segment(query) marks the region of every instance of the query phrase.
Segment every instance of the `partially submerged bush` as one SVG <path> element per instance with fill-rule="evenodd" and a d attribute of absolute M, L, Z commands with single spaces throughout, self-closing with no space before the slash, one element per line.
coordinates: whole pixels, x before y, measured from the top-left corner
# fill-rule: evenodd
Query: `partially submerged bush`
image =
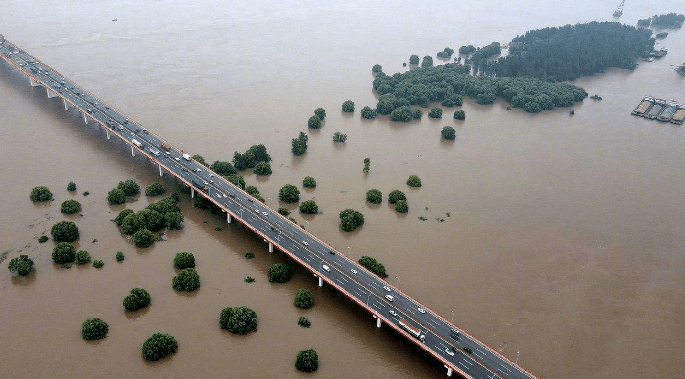
<path fill-rule="evenodd" d="M 400 200 L 395 203 L 395 211 L 399 213 L 407 213 L 408 211 L 408 204 L 406 200 Z"/>
<path fill-rule="evenodd" d="M 178 344 L 175 338 L 171 335 L 159 333 L 155 333 L 144 342 L 142 346 L 141 352 L 144 359 L 152 361 L 156 361 L 163 358 L 168 355 L 171 355 L 177 352 L 178 348 Z"/>
<path fill-rule="evenodd" d="M 315 372 L 318 368 L 318 357 L 317 352 L 313 349 L 299 351 L 296 358 L 295 366 L 297 370 L 304 372 Z"/>
<path fill-rule="evenodd" d="M 78 228 L 74 222 L 70 221 L 61 221 L 56 223 L 52 226 L 51 231 L 52 237 L 55 242 L 71 242 L 77 240 L 79 237 L 79 232 Z"/>
<path fill-rule="evenodd" d="M 8 265 L 8 270 L 13 273 L 15 273 L 20 276 L 26 276 L 30 274 L 33 269 L 34 262 L 29 257 L 25 255 L 21 255 L 20 257 L 16 257 L 11 259 Z"/>
<path fill-rule="evenodd" d="M 378 204 L 382 202 L 382 192 L 376 189 L 372 189 L 366 192 L 366 198 L 368 202 Z"/>
<path fill-rule="evenodd" d="M 130 290 L 130 294 L 125 297 L 123 301 L 123 305 L 127 311 L 135 311 L 139 309 L 143 308 L 147 306 L 151 303 L 151 298 L 149 294 L 145 289 L 141 288 L 134 288 Z"/>
<path fill-rule="evenodd" d="M 304 317 L 300 317 L 298 320 L 298 325 L 302 326 L 306 328 L 308 328 L 311 326 L 311 322 L 306 318 Z"/>
<path fill-rule="evenodd" d="M 75 258 L 74 260 L 77 265 L 81 265 L 85 264 L 89 262 L 91 258 L 88 252 L 84 250 L 80 250 L 75 253 Z"/>
<path fill-rule="evenodd" d="M 363 256 L 359 259 L 358 263 L 373 272 L 380 277 L 384 278 L 388 277 L 384 265 L 380 263 L 374 258 L 367 256 Z"/>
<path fill-rule="evenodd" d="M 61 205 L 61 212 L 65 214 L 72 214 L 77 212 L 81 210 L 81 203 L 75 200 L 72 199 L 64 201 Z"/>
<path fill-rule="evenodd" d="M 146 248 L 152 245 L 155 241 L 155 234 L 150 231 L 146 229 L 142 229 L 137 231 L 133 235 L 133 239 L 136 247 L 142 248 Z"/>
<path fill-rule="evenodd" d="M 416 175 L 410 175 L 407 181 L 407 184 L 411 187 L 420 187 L 422 186 L 421 179 Z"/>
<path fill-rule="evenodd" d="M 158 196 L 163 194 L 167 191 L 166 190 L 162 184 L 157 182 L 155 182 L 145 188 L 145 192 L 146 196 Z"/>
<path fill-rule="evenodd" d="M 258 320 L 256 312 L 248 307 L 243 306 L 239 307 L 233 308 L 228 307 L 223 309 L 220 313 L 219 322 L 220 327 L 236 334 L 244 334 L 255 331 L 257 330 Z"/>
<path fill-rule="evenodd" d="M 194 290 L 200 287 L 200 278 L 198 273 L 192 268 L 185 268 L 175 276 L 172 281 L 172 287 L 177 291 L 184 291 L 189 292 Z"/>
<path fill-rule="evenodd" d="M 313 296 L 312 291 L 308 290 L 309 289 L 300 288 L 297 293 L 294 300 L 294 305 L 299 308 L 308 309 L 313 306 Z"/>
<path fill-rule="evenodd" d="M 62 264 L 66 263 L 70 263 L 74 261 L 75 257 L 75 250 L 74 246 L 69 243 L 65 242 L 59 242 L 53 250 L 52 257 L 54 263 Z"/>
<path fill-rule="evenodd" d="M 303 180 L 303 187 L 308 188 L 315 188 L 317 184 L 315 179 L 314 178 L 310 176 L 306 176 Z"/>
<path fill-rule="evenodd" d="M 398 190 L 394 190 L 389 193 L 388 200 L 390 204 L 393 204 L 400 200 L 406 200 L 406 196 L 402 191 Z"/>
<path fill-rule="evenodd" d="M 123 261 L 125 258 L 123 252 L 119 251 L 115 254 L 116 261 L 119 262 Z"/>
<path fill-rule="evenodd" d="M 188 252 L 180 252 L 176 254 L 176 255 L 173 261 L 175 267 L 179 269 L 194 268 L 195 266 L 195 259 L 193 254 Z"/>
<path fill-rule="evenodd" d="M 94 260 L 93 262 L 93 266 L 98 269 L 103 267 L 104 266 L 104 262 L 101 260 Z"/>
<path fill-rule="evenodd" d="M 269 282 L 274 283 L 284 283 L 290 280 L 291 273 L 288 265 L 284 263 L 276 263 L 271 265 L 268 269 L 268 274 Z"/>
<path fill-rule="evenodd" d="M 42 202 L 51 200 L 53 195 L 52 194 L 48 187 L 44 186 L 39 186 L 33 188 L 30 194 L 30 199 L 34 202 Z"/>
<path fill-rule="evenodd" d="M 83 322 L 82 327 L 82 338 L 85 340 L 96 340 L 104 338 L 108 332 L 108 326 L 106 322 L 99 318 L 88 318 Z"/>

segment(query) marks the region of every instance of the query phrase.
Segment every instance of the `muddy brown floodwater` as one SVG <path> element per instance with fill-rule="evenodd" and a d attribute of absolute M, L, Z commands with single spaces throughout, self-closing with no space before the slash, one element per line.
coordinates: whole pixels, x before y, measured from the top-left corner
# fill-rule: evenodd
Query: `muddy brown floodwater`
<path fill-rule="evenodd" d="M 685 305 L 685 192 L 683 127 L 629 116 L 643 95 L 685 101 L 684 80 L 671 67 L 684 62 L 685 31 L 673 31 L 660 43 L 669 48 L 668 56 L 630 71 L 615 70 L 575 81 L 603 101 L 584 100 L 570 117 L 567 108 L 531 115 L 498 102 L 484 107 L 465 99 L 466 121 L 456 122 L 447 108 L 443 119 L 397 124 L 382 117 L 369 121 L 360 119 L 358 109 L 376 102 L 371 87 L 371 66 L 379 62 L 387 73 L 401 72 L 410 54 L 433 55 L 444 48 L 504 42 L 530 29 L 610 18 L 616 5 L 586 0 L 571 2 L 410 2 L 237 2 L 123 1 L 106 3 L 77 0 L 66 3 L 6 0 L 0 13 L 1 34 L 178 146 L 211 160 L 228 160 L 257 142 L 268 146 L 274 173 L 265 179 L 246 174 L 247 184 L 256 185 L 271 207 L 278 208 L 277 190 L 288 182 L 299 186 L 307 174 L 317 179 L 317 189 L 302 191 L 302 200 L 316 199 L 322 214 L 295 219 L 354 259 L 368 253 L 387 265 L 389 281 L 511 358 L 541 378 L 675 378 L 685 370 Z M 132 178 L 144 186 L 158 180 L 154 167 L 130 156 L 123 145 L 105 140 L 102 132 L 82 120 L 4 64 L 0 69 L 0 194 L 0 251 L 32 256 L 36 273 L 25 279 L 14 278 L 4 267 L 0 271 L 0 378 L 302 377 L 293 364 L 297 350 L 316 348 L 321 362 L 315 378 L 445 377 L 442 365 L 388 328 L 375 329 L 372 317 L 329 288 L 318 288 L 313 278 L 297 267 L 290 284 L 270 285 L 265 274 L 269 264 L 286 260 L 281 254 L 267 255 L 265 245 L 244 230 L 226 226 L 220 217 L 193 209 L 187 196 L 182 201 L 186 227 L 148 249 L 135 249 L 110 222 L 122 208 L 143 209 L 150 201 L 142 195 L 121 206 L 108 206 L 104 196 L 121 180 Z M 63 269 L 51 263 L 52 241 L 39 245 L 37 238 L 62 219 L 74 220 L 82 231 L 78 246 L 106 265 Z M 173 255 L 181 250 L 195 253 L 203 286 L 187 296 L 171 289 Z M 259 332 L 236 337 L 217 328 L 220 309 L 243 304 L 257 310 Z M 179 342 L 179 353 L 158 363 L 144 362 L 139 348 L 146 337 L 156 331 L 173 334 Z M 639 18 L 683 9 L 681 0 L 647 1 L 626 5 L 621 21 L 634 25 Z M 318 106 L 329 114 L 321 131 L 310 131 L 310 148 L 303 157 L 292 157 L 290 143 Z M 410 212 L 399 216 L 386 204 L 372 207 L 363 201 L 369 188 L 406 191 Z M 80 324 L 88 317 L 101 317 L 111 326 L 108 339 L 85 343 L 80 337 Z M 120 302 L 136 286 L 147 288 L 153 298 L 151 308 L 127 315 Z M 360 230 L 346 234 L 338 228 L 337 213 L 348 206 L 364 212 L 366 223 Z M 56 201 L 38 206 L 27 199 L 32 186 L 49 185 Z M 300 286 L 314 290 L 315 306 L 309 310 L 296 309 L 291 302 Z M 82 215 L 63 216 L 58 204 L 72 197 L 83 203 Z M 447 124 L 457 128 L 456 142 L 440 142 L 439 130 Z M 355 115 L 340 114 L 340 105 L 349 98 L 357 104 Z M 409 189 L 404 182 L 413 173 L 424 181 L 420 189 Z M 330 142 L 335 130 L 349 135 L 344 147 Z M 300 315 L 313 321 L 310 330 L 296 325 Z M 364 157 L 371 158 L 371 173 L 362 174 Z M 76 194 L 65 191 L 69 180 L 77 182 Z M 174 192 L 181 189 L 165 177 L 161 181 Z M 114 253 L 123 250 L 127 260 L 117 264 Z M 245 251 L 256 252 L 255 260 L 245 260 Z M 243 283 L 246 275 L 257 278 L 254 284 Z"/>

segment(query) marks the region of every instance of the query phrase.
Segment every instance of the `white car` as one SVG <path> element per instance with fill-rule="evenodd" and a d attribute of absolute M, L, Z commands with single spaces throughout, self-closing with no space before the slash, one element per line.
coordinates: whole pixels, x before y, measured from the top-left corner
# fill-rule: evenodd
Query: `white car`
<path fill-rule="evenodd" d="M 393 296 L 388 294 L 389 295 L 385 295 L 386 299 L 391 302 L 395 301 L 394 300 L 394 297 Z"/>
<path fill-rule="evenodd" d="M 322 264 L 322 269 L 326 271 L 326 272 L 330 272 L 331 271 L 329 267 L 330 266 L 328 266 L 324 264 L 323 266 Z"/>
<path fill-rule="evenodd" d="M 309 246 L 309 243 L 306 241 L 302 241 L 302 242 L 305 246 Z"/>
<path fill-rule="evenodd" d="M 391 315 L 395 317 L 399 317 L 399 315 L 394 310 L 390 310 L 389 313 Z"/>
<path fill-rule="evenodd" d="M 417 307 L 418 312 L 424 314 L 425 314 L 425 310 L 423 308 L 419 307 L 418 309 Z"/>
<path fill-rule="evenodd" d="M 261 213 L 265 216 L 268 216 L 268 213 L 264 211 Z"/>
<path fill-rule="evenodd" d="M 455 355 L 454 351 L 450 348 L 446 348 L 445 353 L 446 353 L 451 356 L 454 356 Z"/>
<path fill-rule="evenodd" d="M 351 269 L 351 273 L 356 275 L 357 273 L 358 275 L 358 271 L 355 269 Z"/>
<path fill-rule="evenodd" d="M 387 286 L 383 286 L 383 289 L 386 291 L 391 292 L 391 289 Z"/>

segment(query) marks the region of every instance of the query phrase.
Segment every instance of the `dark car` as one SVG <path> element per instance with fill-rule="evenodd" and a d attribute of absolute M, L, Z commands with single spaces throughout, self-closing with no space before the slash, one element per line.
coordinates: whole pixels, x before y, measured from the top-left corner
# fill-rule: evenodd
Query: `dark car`
<path fill-rule="evenodd" d="M 464 349 L 463 350 L 468 353 L 471 354 L 473 353 L 473 350 L 470 348 L 466 346 L 462 348 Z"/>

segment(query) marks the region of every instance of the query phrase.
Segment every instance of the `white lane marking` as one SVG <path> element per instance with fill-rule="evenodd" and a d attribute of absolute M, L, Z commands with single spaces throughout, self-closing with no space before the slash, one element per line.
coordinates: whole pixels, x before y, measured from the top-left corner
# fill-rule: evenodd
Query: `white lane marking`
<path fill-rule="evenodd" d="M 481 359 L 481 360 L 485 360 L 485 358 L 476 352 L 472 353 Z"/>
<path fill-rule="evenodd" d="M 473 366 L 473 362 L 467 361 L 469 360 L 464 359 L 464 362 L 470 365 L 471 366 Z"/>
<path fill-rule="evenodd" d="M 458 364 L 465 368 L 466 369 L 470 369 L 461 362 L 457 362 L 457 364 Z"/>
<path fill-rule="evenodd" d="M 502 368 L 506 370 L 506 371 L 510 373 L 512 371 L 506 367 L 507 366 L 501 365 Z"/>

